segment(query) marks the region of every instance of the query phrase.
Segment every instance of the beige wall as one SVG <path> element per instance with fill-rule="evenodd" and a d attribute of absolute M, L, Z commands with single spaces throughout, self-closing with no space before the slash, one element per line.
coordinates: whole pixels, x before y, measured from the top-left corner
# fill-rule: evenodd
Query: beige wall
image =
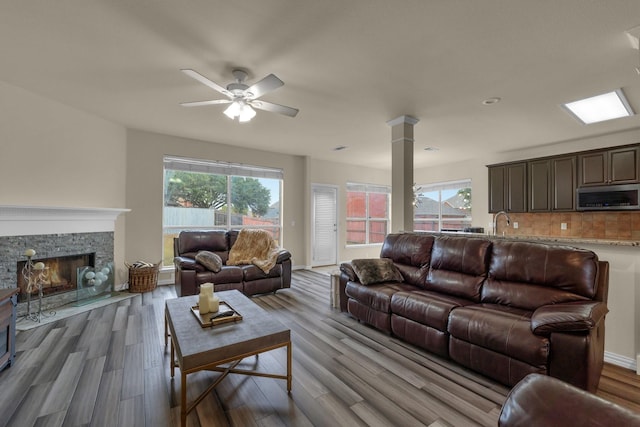
<path fill-rule="evenodd" d="M 11 205 L 33 205 L 79 207 L 125 208 L 126 158 L 126 131 L 123 127 L 0 81 L 0 200 L 0 204 Z M 124 250 L 124 227 L 126 214 L 122 214 L 116 222 L 114 263 L 118 271 L 116 282 L 127 281 L 123 276 Z"/>
<path fill-rule="evenodd" d="M 127 214 L 126 232 L 127 236 L 125 251 L 129 260 L 142 259 L 157 262 L 162 258 L 162 217 L 163 195 L 163 155 L 169 155 L 230 162 L 278 168 L 284 170 L 283 201 L 283 244 L 292 254 L 294 266 L 305 265 L 306 250 L 304 244 L 304 196 L 304 159 L 300 157 L 246 149 L 238 147 L 134 130 L 128 130 L 127 135 L 127 205 L 132 211 Z"/>

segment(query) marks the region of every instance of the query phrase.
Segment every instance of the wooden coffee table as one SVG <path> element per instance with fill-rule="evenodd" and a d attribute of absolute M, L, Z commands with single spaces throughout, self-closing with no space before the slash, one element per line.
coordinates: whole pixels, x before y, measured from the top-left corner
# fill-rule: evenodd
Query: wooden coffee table
<path fill-rule="evenodd" d="M 181 374 L 181 425 L 185 427 L 187 414 L 230 373 L 282 379 L 287 380 L 287 391 L 291 392 L 292 372 L 292 348 L 289 329 L 267 312 L 237 290 L 216 292 L 216 296 L 227 303 L 243 316 L 242 320 L 203 328 L 190 309 L 198 303 L 198 295 L 167 300 L 165 310 L 165 346 L 170 335 L 171 339 L 171 376 L 173 379 L 175 367 L 179 367 Z M 239 369 L 235 368 L 244 358 L 287 346 L 287 375 L 280 375 Z M 204 370 L 221 372 L 212 385 L 191 403 L 187 405 L 187 375 Z"/>

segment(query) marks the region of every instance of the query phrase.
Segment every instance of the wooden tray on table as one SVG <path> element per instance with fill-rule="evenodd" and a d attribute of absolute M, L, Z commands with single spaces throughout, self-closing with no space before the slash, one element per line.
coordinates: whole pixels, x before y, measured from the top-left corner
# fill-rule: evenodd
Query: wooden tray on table
<path fill-rule="evenodd" d="M 238 321 L 242 320 L 242 316 L 226 302 L 220 300 L 218 312 L 212 312 L 204 314 L 200 313 L 198 305 L 192 306 L 191 311 L 199 322 L 202 328 L 210 327 L 221 324 Z"/>

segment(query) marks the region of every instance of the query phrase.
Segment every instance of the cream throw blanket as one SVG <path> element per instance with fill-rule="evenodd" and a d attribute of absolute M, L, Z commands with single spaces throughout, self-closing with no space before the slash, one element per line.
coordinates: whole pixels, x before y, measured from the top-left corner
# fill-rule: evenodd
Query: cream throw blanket
<path fill-rule="evenodd" d="M 256 229 L 242 229 L 239 233 L 236 241 L 230 250 L 228 259 L 226 265 L 233 265 L 252 264 L 257 266 L 266 274 L 274 267 L 280 250 L 275 241 L 266 230 Z"/>

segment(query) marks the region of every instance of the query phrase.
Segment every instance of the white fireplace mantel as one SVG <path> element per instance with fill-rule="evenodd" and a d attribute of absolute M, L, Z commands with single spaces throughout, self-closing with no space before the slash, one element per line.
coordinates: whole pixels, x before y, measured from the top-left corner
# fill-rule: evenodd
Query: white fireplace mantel
<path fill-rule="evenodd" d="M 11 236 L 55 234 L 98 232 L 115 232 L 115 221 L 119 215 L 130 211 L 130 209 L 106 208 L 64 207 L 40 206 L 28 206 L 0 205 L 0 236 Z"/>

